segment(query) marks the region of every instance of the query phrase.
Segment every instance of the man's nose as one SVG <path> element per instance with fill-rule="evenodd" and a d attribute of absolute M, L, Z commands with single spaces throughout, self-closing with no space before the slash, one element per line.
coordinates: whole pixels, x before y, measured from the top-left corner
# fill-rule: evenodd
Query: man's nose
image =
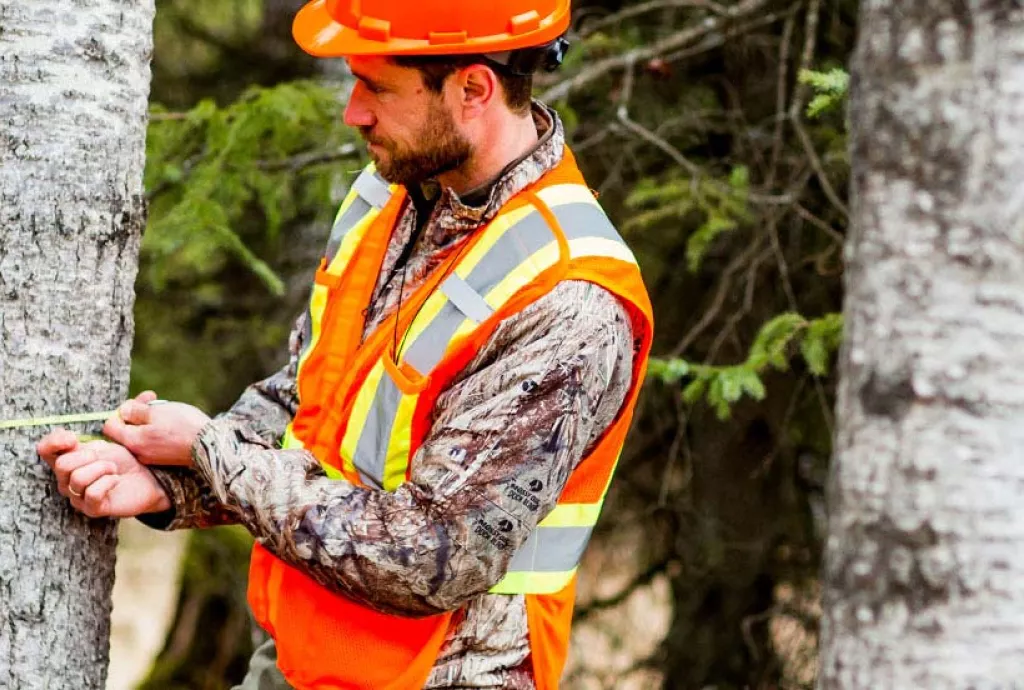
<path fill-rule="evenodd" d="M 346 125 L 353 127 L 372 127 L 376 122 L 372 112 L 366 105 L 363 91 L 365 86 L 357 82 L 352 92 L 344 112 L 344 121 Z"/>

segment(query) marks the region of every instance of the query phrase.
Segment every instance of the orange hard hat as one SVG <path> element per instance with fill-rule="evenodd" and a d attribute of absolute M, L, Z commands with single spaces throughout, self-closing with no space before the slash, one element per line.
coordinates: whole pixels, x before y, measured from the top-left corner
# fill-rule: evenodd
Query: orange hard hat
<path fill-rule="evenodd" d="M 318 57 L 337 57 L 359 55 L 428 55 L 498 53 L 547 44 L 558 39 L 568 29 L 570 20 L 570 0 L 312 0 L 298 12 L 293 25 L 293 37 L 304 51 Z"/>

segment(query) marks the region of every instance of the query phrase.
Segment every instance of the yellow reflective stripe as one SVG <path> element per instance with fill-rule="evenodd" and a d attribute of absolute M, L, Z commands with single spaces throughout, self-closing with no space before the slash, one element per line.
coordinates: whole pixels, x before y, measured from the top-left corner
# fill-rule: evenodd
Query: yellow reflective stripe
<path fill-rule="evenodd" d="M 540 273 L 556 264 L 559 258 L 559 247 L 557 242 L 553 241 L 529 257 L 503 279 L 486 295 L 485 299 L 491 307 L 497 310 L 517 292 L 523 287 L 533 281 Z"/>
<path fill-rule="evenodd" d="M 301 441 L 295 437 L 292 424 L 290 422 L 282 438 L 281 444 L 282 450 L 301 450 L 305 448 Z M 321 461 L 320 464 L 328 478 L 335 480 L 344 479 L 343 473 L 331 466 Z"/>
<path fill-rule="evenodd" d="M 370 211 L 362 217 L 352 229 L 345 236 L 337 253 L 326 269 L 327 274 L 338 276 L 342 274 L 354 254 L 356 249 L 365 235 L 367 230 L 380 213 L 378 209 L 371 207 Z"/>
<path fill-rule="evenodd" d="M 350 188 L 343 201 L 335 217 L 332 225 L 336 225 L 342 216 L 351 206 L 355 199 L 359 196 L 355 189 L 350 187 Z"/>
<path fill-rule="evenodd" d="M 434 320 L 447 302 L 447 298 L 441 290 L 436 290 L 430 295 L 406 332 L 406 336 L 402 338 L 399 351 L 396 355 L 396 361 L 400 362 L 405 352 Z M 419 372 L 425 374 L 430 372 Z"/>
<path fill-rule="evenodd" d="M 557 263 L 559 250 L 556 242 L 552 242 L 532 255 L 490 291 L 485 297 L 489 305 L 497 310 L 519 290 L 533 280 L 542 272 Z M 636 259 L 626 245 L 617 241 L 601 238 L 579 238 L 568 242 L 571 258 L 578 258 L 588 256 L 615 258 L 627 262 L 636 264 Z M 458 335 L 464 335 L 462 327 Z"/>
<path fill-rule="evenodd" d="M 460 278 L 465 278 L 504 234 L 512 222 L 516 222 L 530 213 L 532 206 L 499 216 L 488 226 L 486 233 L 456 266 L 455 272 Z M 409 328 L 403 340 L 403 348 L 396 359 L 401 360 L 403 354 L 431 324 L 448 301 L 443 292 L 436 290 L 427 300 Z"/>
<path fill-rule="evenodd" d="M 495 594 L 551 594 L 562 590 L 570 581 L 578 569 L 564 572 L 539 572 L 519 571 L 507 573 L 489 592 Z"/>
<path fill-rule="evenodd" d="M 334 225 L 350 207 L 356 198 L 361 197 L 356 188 L 356 183 L 354 179 L 334 219 Z M 377 171 L 374 163 L 369 163 L 359 174 L 356 179 L 365 174 L 373 175 Z M 388 185 L 389 192 L 393 194 L 397 188 L 397 185 Z M 373 207 L 369 200 L 366 202 Z"/>
<path fill-rule="evenodd" d="M 600 206 L 590 189 L 583 185 L 573 184 L 562 184 L 545 187 L 537 192 L 537 196 L 547 204 L 552 207 L 565 204 L 574 203 L 588 203 L 596 206 Z"/>
<path fill-rule="evenodd" d="M 499 213 L 487 227 L 486 233 L 459 262 L 455 272 L 461 277 L 465 279 L 480 262 L 494 245 L 505 233 L 511 227 L 536 211 L 532 205 L 526 205 L 509 212 Z"/>
<path fill-rule="evenodd" d="M 380 214 L 378 209 L 371 207 L 369 212 L 360 219 L 353 228 L 346 233 L 337 252 L 326 269 L 326 273 L 337 276 L 343 273 L 359 244 L 373 221 Z M 299 359 L 298 370 L 301 371 L 303 365 L 315 348 L 321 338 L 323 315 L 327 305 L 328 291 L 325 286 L 314 283 L 311 292 L 308 311 L 310 323 L 310 335 L 309 342 L 305 343 Z M 352 189 L 346 197 L 335 219 L 336 223 L 359 195 Z"/>
<path fill-rule="evenodd" d="M 334 480 L 340 480 L 345 479 L 344 474 L 339 470 L 328 464 L 321 462 L 321 466 L 324 470 L 328 478 Z"/>
<path fill-rule="evenodd" d="M 580 238 L 569 241 L 570 256 L 574 259 L 585 257 L 593 257 L 614 258 L 628 263 L 637 264 L 635 257 L 628 247 L 621 242 L 604 238 Z"/>
<path fill-rule="evenodd" d="M 419 400 L 419 394 L 415 395 L 403 395 L 400 401 L 395 415 L 395 419 L 388 445 L 383 478 L 383 488 L 387 491 L 395 491 L 405 480 L 410 459 L 412 422 L 414 413 Z"/>
<path fill-rule="evenodd" d="M 466 280 L 490 250 L 511 227 L 537 211 L 533 205 L 528 204 L 512 211 L 499 214 L 487 228 L 486 233 L 458 263 L 454 273 Z M 496 309 L 519 289 L 557 261 L 557 243 L 554 243 L 529 258 L 486 296 L 487 302 Z M 574 203 L 588 203 L 594 206 L 599 206 L 589 189 L 582 185 L 566 184 L 542 189 L 538 194 L 551 207 Z M 409 329 L 403 341 L 406 347 L 414 343 L 436 317 L 448 300 L 440 291 L 436 291 L 427 301 Z M 477 324 L 468 320 L 457 332 L 460 337 Z M 610 250 L 600 255 L 621 255 L 621 250 Z M 534 273 L 529 270 L 532 261 Z M 635 262 L 630 253 L 629 261 Z"/>
<path fill-rule="evenodd" d="M 603 505 L 603 499 L 598 503 L 575 503 L 557 504 L 553 510 L 539 523 L 537 527 L 573 527 L 592 526 L 596 524 Z"/>
<path fill-rule="evenodd" d="M 302 442 L 295 437 L 292 424 L 289 422 L 281 441 L 281 446 L 283 450 L 304 449 Z"/>
<path fill-rule="evenodd" d="M 303 366 L 320 339 L 322 327 L 322 318 L 326 305 L 328 293 L 327 287 L 313 283 L 308 311 L 308 316 L 310 323 L 310 335 L 309 342 L 305 343 L 299 359 L 297 372 L 301 372 Z"/>
<path fill-rule="evenodd" d="M 533 207 L 526 207 L 506 214 L 499 214 L 486 229 L 486 233 L 458 263 L 454 272 L 460 277 L 465 279 L 510 226 L 533 211 Z M 426 301 L 403 338 L 403 348 L 396 358 L 400 361 L 402 353 L 418 339 L 434 320 L 448 301 L 446 296 L 440 290 L 436 290 Z"/>
<path fill-rule="evenodd" d="M 378 360 L 367 376 L 356 396 L 340 450 L 345 469 L 354 475 L 356 471 L 354 460 L 360 436 L 365 430 L 367 419 L 371 410 L 379 383 L 385 371 L 383 362 Z"/>

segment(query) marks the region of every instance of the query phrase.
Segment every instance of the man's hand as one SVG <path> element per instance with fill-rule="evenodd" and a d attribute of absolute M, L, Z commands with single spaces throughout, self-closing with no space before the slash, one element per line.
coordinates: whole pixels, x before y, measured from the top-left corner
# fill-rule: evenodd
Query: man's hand
<path fill-rule="evenodd" d="M 73 432 L 59 429 L 45 436 L 37 445 L 38 454 L 53 470 L 56 475 L 59 493 L 69 498 L 73 507 L 90 517 L 132 517 L 145 513 L 162 511 L 171 508 L 171 503 L 164 489 L 149 470 L 137 461 L 126 448 L 104 441 L 92 441 L 82 444 Z"/>
<path fill-rule="evenodd" d="M 169 465 L 192 466 L 191 448 L 199 432 L 211 420 L 207 415 L 195 407 L 182 403 L 173 402 L 149 404 L 157 398 L 155 393 L 148 391 L 122 404 L 117 414 L 106 422 L 103 428 L 104 435 L 128 449 L 144 465 Z"/>

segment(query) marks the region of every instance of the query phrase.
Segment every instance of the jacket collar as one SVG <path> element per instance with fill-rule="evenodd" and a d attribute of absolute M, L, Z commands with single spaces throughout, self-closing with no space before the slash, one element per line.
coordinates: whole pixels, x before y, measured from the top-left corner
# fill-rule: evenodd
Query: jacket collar
<path fill-rule="evenodd" d="M 447 186 L 443 188 L 434 180 L 423 183 L 418 191 L 428 200 L 436 198 L 431 219 L 426 228 L 427 240 L 436 246 L 442 246 L 490 221 L 509 200 L 559 164 L 563 157 L 565 141 L 563 125 L 557 113 L 547 106 L 535 101 L 532 106 L 532 115 L 538 131 L 539 139 L 535 147 L 519 159 L 511 162 L 493 180 L 460 195 Z"/>

